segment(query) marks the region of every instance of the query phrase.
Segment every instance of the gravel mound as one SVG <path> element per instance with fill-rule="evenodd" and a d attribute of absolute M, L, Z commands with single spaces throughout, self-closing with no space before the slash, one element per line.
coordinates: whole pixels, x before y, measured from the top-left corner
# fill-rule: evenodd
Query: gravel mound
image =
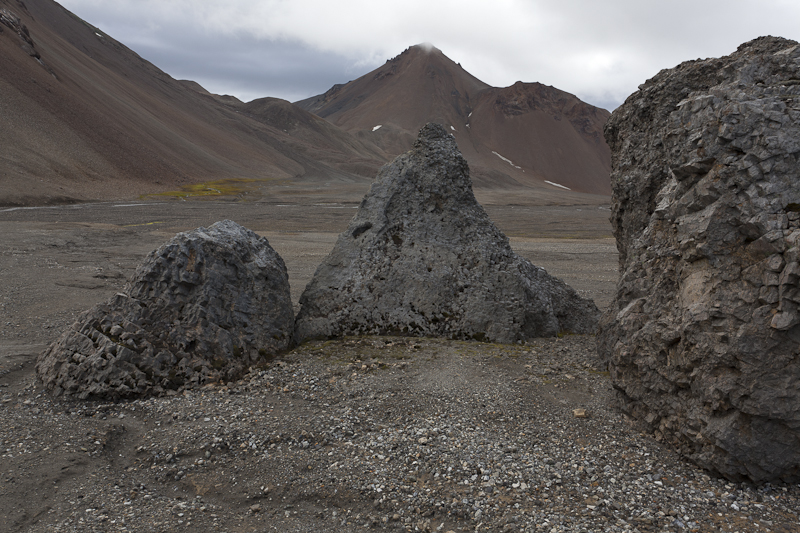
<path fill-rule="evenodd" d="M 290 347 L 293 327 L 293 314 L 286 269 L 282 260 L 265 239 L 231 221 L 222 221 L 211 226 L 180 234 L 150 254 L 140 266 L 122 292 L 85 313 L 39 357 L 36 369 L 45 386 L 56 395 L 64 393 L 78 397 L 115 399 L 179 391 L 216 381 L 234 379 L 245 373 L 250 366 Z"/>

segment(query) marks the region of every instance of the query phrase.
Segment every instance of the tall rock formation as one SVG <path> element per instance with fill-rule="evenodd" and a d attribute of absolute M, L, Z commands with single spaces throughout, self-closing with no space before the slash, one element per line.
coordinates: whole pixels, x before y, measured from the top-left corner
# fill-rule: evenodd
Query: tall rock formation
<path fill-rule="evenodd" d="M 296 320 L 296 340 L 357 334 L 392 334 L 472 339 L 509 343 L 539 336 L 552 336 L 562 331 L 593 333 L 599 313 L 592 301 L 583 299 L 570 287 L 513 253 L 506 237 L 495 226 L 473 196 L 467 163 L 459 152 L 454 137 L 439 124 L 429 124 L 421 130 L 413 149 L 382 169 L 347 230 L 340 235 L 333 250 L 317 270 L 300 299 L 301 309 Z"/>
<path fill-rule="evenodd" d="M 286 269 L 282 260 L 265 239 L 231 221 L 222 221 L 211 226 L 179 234 L 147 257 L 122 292 L 85 313 L 54 343 L 39 358 L 36 369 L 45 386 L 57 395 L 63 393 L 80 398 L 126 398 L 196 387 L 213 381 L 237 379 L 252 365 L 290 347 L 294 322 Z"/>
<path fill-rule="evenodd" d="M 800 480 L 800 163 L 800 47 L 797 42 L 765 36 L 745 44 L 728 57 L 683 63 L 650 79 L 613 114 L 606 127 L 606 138 L 612 150 L 613 224 L 620 255 L 621 278 L 614 303 L 601 320 L 598 350 L 607 361 L 625 410 L 646 423 L 659 439 L 673 444 L 695 463 L 735 481 Z"/>

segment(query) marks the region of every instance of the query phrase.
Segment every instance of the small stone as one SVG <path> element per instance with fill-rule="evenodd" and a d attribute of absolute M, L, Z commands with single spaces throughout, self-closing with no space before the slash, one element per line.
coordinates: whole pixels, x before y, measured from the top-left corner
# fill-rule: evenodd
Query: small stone
<path fill-rule="evenodd" d="M 775 329 L 784 331 L 789 329 L 799 323 L 800 321 L 795 313 L 783 312 L 774 315 L 771 321 L 770 326 Z"/>
<path fill-rule="evenodd" d="M 588 415 L 586 410 L 582 408 L 578 408 L 573 410 L 573 416 L 576 418 L 588 418 Z"/>

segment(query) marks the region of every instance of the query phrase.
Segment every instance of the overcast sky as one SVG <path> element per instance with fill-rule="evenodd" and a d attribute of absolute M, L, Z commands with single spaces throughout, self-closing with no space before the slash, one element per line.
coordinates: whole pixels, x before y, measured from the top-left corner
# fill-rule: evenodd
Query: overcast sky
<path fill-rule="evenodd" d="M 367 0 L 61 0 L 61 4 L 178 79 L 193 79 L 214 93 L 234 95 L 245 101 L 269 95 L 294 101 L 321 93 L 336 83 L 344 83 L 365 74 L 412 45 L 429 42 L 482 81 L 501 88 L 519 80 L 553 85 L 597 106 L 612 110 L 648 78 L 685 60 L 728 55 L 742 43 L 765 34 L 800 40 L 800 0 Z"/>

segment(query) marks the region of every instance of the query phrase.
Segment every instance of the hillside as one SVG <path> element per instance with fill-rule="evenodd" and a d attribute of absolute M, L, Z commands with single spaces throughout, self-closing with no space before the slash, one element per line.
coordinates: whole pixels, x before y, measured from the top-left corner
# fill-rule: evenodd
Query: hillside
<path fill-rule="evenodd" d="M 472 179 L 483 202 L 505 203 L 510 190 L 527 203 L 548 204 L 603 201 L 610 191 L 608 179 L 609 155 L 601 132 L 608 113 L 553 87 L 519 83 L 504 89 L 489 87 L 431 46 L 413 46 L 368 75 L 296 104 L 272 97 L 245 103 L 232 96 L 212 94 L 194 81 L 174 79 L 119 42 L 50 0 L 0 0 L 0 105 L 5 119 L 0 123 L 0 206 L 40 205 L 110 199 L 131 199 L 160 192 L 259 197 L 276 196 L 298 198 L 323 197 L 328 201 L 358 201 L 381 166 L 395 156 L 409 149 L 420 128 L 430 120 L 450 127 L 471 167 Z"/>
<path fill-rule="evenodd" d="M 550 182 L 578 191 L 605 195 L 610 194 L 610 153 L 602 135 L 602 128 L 610 113 L 585 103 L 569 93 L 537 83 L 519 83 L 507 88 L 494 88 L 479 80 L 430 45 L 418 45 L 410 48 L 377 69 L 349 83 L 335 86 L 325 93 L 296 103 L 300 107 L 317 114 L 362 140 L 373 142 L 393 156 L 409 150 L 418 130 L 427 122 L 439 122 L 450 128 L 470 165 L 476 187 L 538 187 L 559 188 Z"/>
<path fill-rule="evenodd" d="M 318 144 L 319 120 L 297 108 L 295 116 L 307 115 L 290 134 L 268 117 L 241 113 L 237 99 L 212 95 L 195 83 L 175 80 L 115 40 L 50 0 L 0 1 L 0 105 L 5 119 L 0 124 L 0 143 L 4 148 L 0 163 L 0 205 L 30 205 L 128 197 L 214 180 L 299 181 L 329 180 L 362 181 L 365 187 L 386 159 L 379 149 L 354 141 L 342 141 L 338 132 L 327 131 L 333 142 Z"/>

